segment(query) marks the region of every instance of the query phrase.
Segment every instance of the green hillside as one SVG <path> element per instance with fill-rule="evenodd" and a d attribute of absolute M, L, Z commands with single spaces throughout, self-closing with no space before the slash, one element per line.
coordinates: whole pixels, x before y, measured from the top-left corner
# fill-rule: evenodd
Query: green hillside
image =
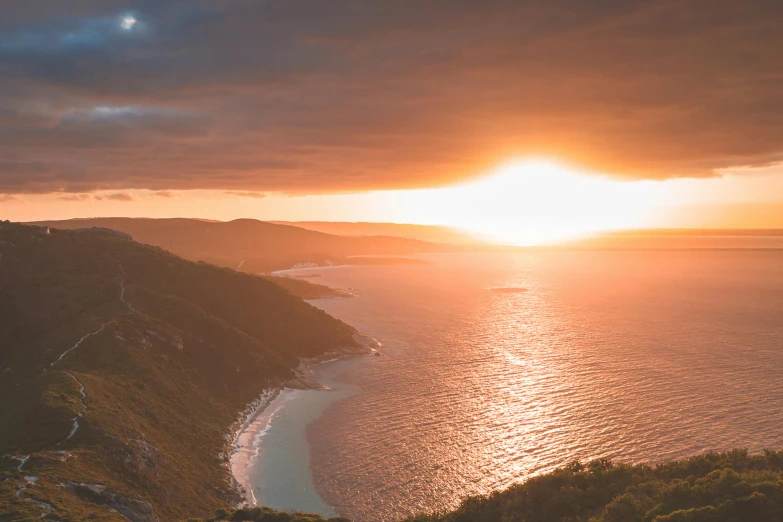
<path fill-rule="evenodd" d="M 67 520 L 174 520 L 189 516 L 205 516 L 229 505 L 236 496 L 226 464 L 230 429 L 242 411 L 264 388 L 292 376 L 300 357 L 318 357 L 330 352 L 359 353 L 354 330 L 263 278 L 184 260 L 158 248 L 137 243 L 109 233 L 53 231 L 5 222 L 0 228 L 0 379 L 0 520 L 28 520 L 42 515 Z"/>

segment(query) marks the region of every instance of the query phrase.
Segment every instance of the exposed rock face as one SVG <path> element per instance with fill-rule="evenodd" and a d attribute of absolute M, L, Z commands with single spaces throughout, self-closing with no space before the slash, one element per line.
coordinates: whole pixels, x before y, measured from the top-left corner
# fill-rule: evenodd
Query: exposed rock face
<path fill-rule="evenodd" d="M 139 438 L 135 440 L 136 446 L 132 454 L 132 460 L 137 470 L 156 470 L 165 461 L 156 447 Z"/>
<path fill-rule="evenodd" d="M 66 487 L 67 489 L 82 498 L 94 503 L 109 506 L 132 522 L 158 522 L 158 518 L 155 515 L 152 507 L 149 503 L 121 496 L 109 490 L 105 486 L 98 484 L 92 484 L 74 483 Z"/>

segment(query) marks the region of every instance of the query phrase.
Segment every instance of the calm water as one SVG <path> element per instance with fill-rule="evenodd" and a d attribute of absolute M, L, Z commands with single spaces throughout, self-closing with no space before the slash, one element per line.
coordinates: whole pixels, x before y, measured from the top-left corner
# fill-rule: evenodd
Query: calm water
<path fill-rule="evenodd" d="M 393 520 L 415 512 L 454 507 L 465 496 L 505 487 L 575 459 L 605 457 L 632 462 L 669 460 L 712 449 L 783 447 L 783 252 L 737 251 L 573 252 L 437 255 L 425 257 L 429 264 L 306 270 L 323 276 L 312 281 L 352 290 L 358 297 L 315 301 L 316 305 L 383 342 L 383 356 L 333 363 L 319 370 L 335 392 L 303 392 L 300 407 L 306 410 L 306 441 L 289 454 L 292 469 L 307 461 L 317 495 L 336 512 L 362 522 Z M 269 437 L 294 439 L 296 430 L 272 424 Z M 524 293 L 501 293 L 486 290 L 492 287 L 523 287 Z M 290 498 L 283 507 L 299 507 Z"/>

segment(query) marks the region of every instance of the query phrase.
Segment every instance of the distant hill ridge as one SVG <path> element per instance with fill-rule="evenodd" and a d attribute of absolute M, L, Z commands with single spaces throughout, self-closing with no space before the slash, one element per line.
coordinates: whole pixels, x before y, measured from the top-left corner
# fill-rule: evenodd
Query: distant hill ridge
<path fill-rule="evenodd" d="M 89 218 L 60 221 L 45 221 L 30 223 L 58 229 L 71 229 L 97 227 L 107 228 L 130 234 L 136 241 L 161 247 L 187 259 L 198 260 L 253 273 L 264 273 L 291 267 L 299 263 L 328 264 L 342 264 L 348 256 L 367 255 L 406 255 L 463 250 L 463 247 L 401 237 L 375 236 L 354 237 L 324 233 L 295 226 L 245 219 L 223 222 L 181 218 L 161 219 L 137 218 Z"/>
<path fill-rule="evenodd" d="M 445 226 L 422 225 L 398 223 L 354 222 L 306 221 L 291 222 L 280 221 L 272 221 L 272 223 L 294 226 L 310 230 L 339 235 L 352 236 L 381 236 L 405 238 L 437 243 L 441 243 L 453 245 L 472 245 L 476 246 L 485 245 L 484 241 L 475 235 Z"/>

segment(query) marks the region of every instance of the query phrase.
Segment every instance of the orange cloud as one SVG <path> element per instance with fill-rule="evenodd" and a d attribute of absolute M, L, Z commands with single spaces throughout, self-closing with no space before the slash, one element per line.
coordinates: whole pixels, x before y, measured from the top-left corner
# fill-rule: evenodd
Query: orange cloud
<path fill-rule="evenodd" d="M 243 197 L 247 197 L 251 198 L 260 199 L 267 197 L 266 193 L 247 191 L 226 191 L 225 194 L 233 196 Z"/>
<path fill-rule="evenodd" d="M 124 202 L 135 201 L 137 198 L 133 194 L 124 192 L 117 192 L 119 193 L 114 193 L 95 195 L 95 199 L 103 201 L 104 200 L 117 201 Z"/>
<path fill-rule="evenodd" d="M 58 196 L 58 199 L 65 201 L 84 201 L 90 199 L 91 194 L 66 194 Z"/>

